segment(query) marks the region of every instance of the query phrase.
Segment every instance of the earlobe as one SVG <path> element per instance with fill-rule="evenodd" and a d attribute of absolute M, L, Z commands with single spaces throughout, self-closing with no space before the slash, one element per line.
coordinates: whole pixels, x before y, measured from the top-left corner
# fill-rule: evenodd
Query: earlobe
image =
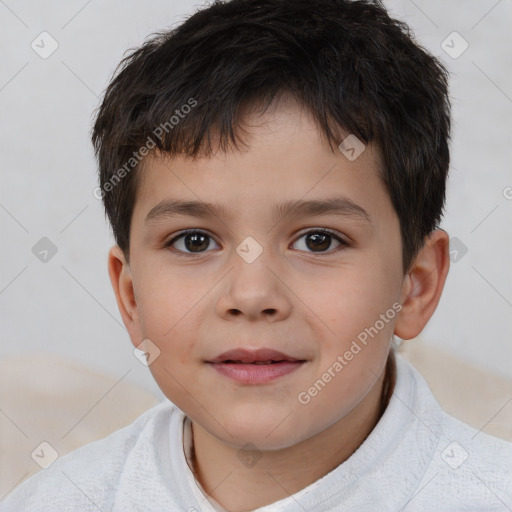
<path fill-rule="evenodd" d="M 124 323 L 130 334 L 138 327 L 138 314 L 130 266 L 128 264 L 121 249 L 116 245 L 110 249 L 108 257 L 108 270 L 112 286 L 115 294 L 118 307 Z"/>
<path fill-rule="evenodd" d="M 436 229 L 426 239 L 424 246 L 419 252 L 414 261 L 411 269 L 405 277 L 402 288 L 402 308 L 396 320 L 394 333 L 399 337 L 406 340 L 418 336 L 434 313 L 442 293 L 449 268 L 449 236 L 443 229 Z"/>

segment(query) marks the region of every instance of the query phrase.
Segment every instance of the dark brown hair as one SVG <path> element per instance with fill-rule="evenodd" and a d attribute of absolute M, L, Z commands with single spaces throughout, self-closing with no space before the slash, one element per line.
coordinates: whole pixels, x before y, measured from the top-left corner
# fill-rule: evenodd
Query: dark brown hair
<path fill-rule="evenodd" d="M 100 192 L 116 241 L 128 260 L 130 224 L 145 155 L 155 147 L 171 155 L 182 153 L 194 158 L 212 153 L 212 133 L 223 150 L 242 141 L 240 117 L 241 108 L 247 104 L 269 104 L 283 93 L 290 93 L 311 113 L 334 151 L 338 151 L 340 127 L 366 143 L 375 142 L 382 165 L 380 176 L 387 189 L 400 221 L 404 273 L 430 233 L 436 228 L 442 217 L 449 160 L 450 104 L 448 96 L 448 73 L 440 62 L 417 43 L 407 25 L 390 17 L 379 0 L 233 0 L 225 2 L 216 2 L 198 11 L 175 29 L 156 33 L 140 47 L 132 50 L 120 63 L 97 111 L 92 138 L 99 166 Z"/>

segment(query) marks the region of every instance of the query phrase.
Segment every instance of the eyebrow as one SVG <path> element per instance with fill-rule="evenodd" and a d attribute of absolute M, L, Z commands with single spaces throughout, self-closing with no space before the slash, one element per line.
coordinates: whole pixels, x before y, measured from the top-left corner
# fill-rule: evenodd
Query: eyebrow
<path fill-rule="evenodd" d="M 289 215 L 299 217 L 328 215 L 332 214 L 344 216 L 356 216 L 372 225 L 371 217 L 363 207 L 345 197 L 335 197 L 322 200 L 291 200 L 274 206 L 273 211 L 274 221 Z M 234 215 L 231 209 L 223 204 L 216 204 L 192 200 L 163 200 L 149 211 L 145 220 L 146 224 L 154 221 L 168 219 L 178 215 L 183 215 L 201 218 L 206 218 L 214 216 L 226 219 L 232 219 Z"/>

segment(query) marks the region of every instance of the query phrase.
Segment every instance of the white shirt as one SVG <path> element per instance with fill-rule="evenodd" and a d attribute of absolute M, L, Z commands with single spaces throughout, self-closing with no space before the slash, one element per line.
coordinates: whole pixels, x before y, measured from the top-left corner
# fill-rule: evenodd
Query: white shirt
<path fill-rule="evenodd" d="M 264 507 L 258 508 L 256 512 L 316 512 L 339 511 L 378 512 L 447 512 L 512 511 L 512 443 L 482 433 L 443 412 L 420 373 L 397 354 L 397 380 L 389 405 L 377 425 L 351 457 L 320 479 L 291 496 Z M 0 503 L 0 512 L 86 512 L 90 511 L 115 512 L 161 512 L 165 511 L 204 512 L 223 510 L 211 497 L 207 499 L 187 463 L 187 454 L 190 450 L 190 422 L 184 413 L 167 399 L 146 412 L 130 425 L 101 440 L 88 444 L 61 458 L 23 483 Z"/>

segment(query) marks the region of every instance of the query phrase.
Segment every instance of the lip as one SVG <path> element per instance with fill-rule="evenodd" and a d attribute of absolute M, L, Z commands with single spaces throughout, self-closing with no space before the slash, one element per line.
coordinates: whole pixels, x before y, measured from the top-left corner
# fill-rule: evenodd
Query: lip
<path fill-rule="evenodd" d="M 271 360 L 274 361 L 291 361 L 289 362 L 304 361 L 270 348 L 261 348 L 254 350 L 239 348 L 231 350 L 227 351 L 221 354 L 214 359 L 207 362 L 214 363 L 224 363 L 227 361 L 246 363 L 263 362 Z"/>
<path fill-rule="evenodd" d="M 223 353 L 211 361 L 206 361 L 210 366 L 222 375 L 242 384 L 262 384 L 276 380 L 297 370 L 306 362 L 270 348 L 261 348 L 256 350 L 240 349 L 231 350 Z M 266 364 L 255 364 L 262 363 L 272 361 L 272 363 Z"/>

